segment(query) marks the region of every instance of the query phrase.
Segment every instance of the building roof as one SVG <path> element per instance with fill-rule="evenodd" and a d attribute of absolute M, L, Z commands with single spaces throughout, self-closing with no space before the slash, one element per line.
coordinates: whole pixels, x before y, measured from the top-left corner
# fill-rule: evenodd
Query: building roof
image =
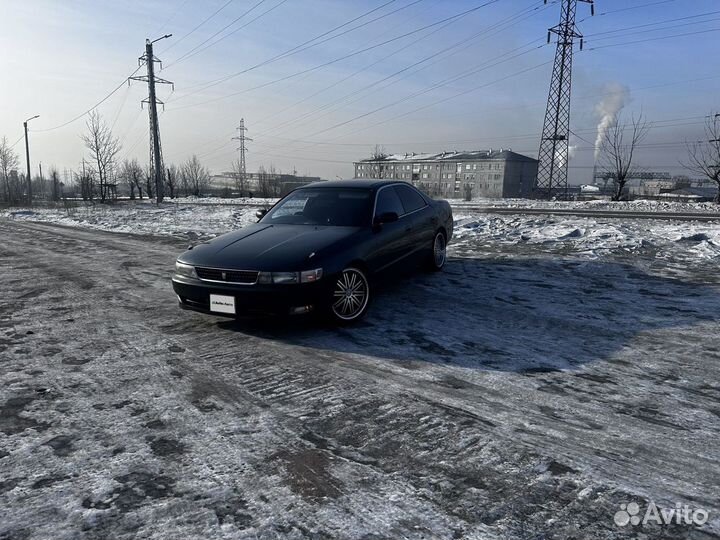
<path fill-rule="evenodd" d="M 386 184 L 401 182 L 396 180 L 366 179 L 345 179 L 343 180 L 334 180 L 315 182 L 303 187 L 331 187 L 329 188 L 340 187 L 367 188 L 377 187 Z"/>
<path fill-rule="evenodd" d="M 408 162 L 425 161 L 429 162 L 446 161 L 499 160 L 537 162 L 535 159 L 512 151 L 508 149 L 491 150 L 463 151 L 458 151 L 435 153 L 415 153 L 393 154 L 388 155 L 380 159 L 369 158 L 358 161 L 357 163 L 400 162 Z"/>

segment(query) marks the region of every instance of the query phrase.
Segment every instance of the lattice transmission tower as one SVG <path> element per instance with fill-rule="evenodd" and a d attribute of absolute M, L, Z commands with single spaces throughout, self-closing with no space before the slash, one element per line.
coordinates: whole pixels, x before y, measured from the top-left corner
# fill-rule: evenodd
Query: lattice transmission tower
<path fill-rule="evenodd" d="M 247 185 L 246 166 L 246 153 L 247 151 L 246 142 L 253 140 L 245 135 L 247 130 L 244 123 L 244 118 L 241 117 L 238 128 L 237 126 L 238 135 L 231 140 L 238 140 L 240 144 L 237 150 L 239 153 L 238 172 L 243 189 Z"/>
<path fill-rule="evenodd" d="M 164 191 L 164 170 L 158 120 L 157 104 L 164 105 L 164 103 L 156 97 L 156 84 L 170 84 L 174 87 L 173 83 L 155 75 L 155 63 L 162 63 L 153 54 L 153 44 L 157 41 L 171 37 L 171 33 L 152 41 L 147 38 L 145 54 L 139 58 L 139 65 L 147 66 L 147 76 L 130 77 L 129 80 L 133 80 L 147 82 L 149 95 L 142 103 L 148 103 L 150 131 L 150 163 L 151 173 L 154 180 L 156 193 L 156 200 L 158 204 L 163 201 Z"/>
<path fill-rule="evenodd" d="M 534 193 L 535 197 L 546 198 L 566 194 L 567 190 L 569 150 L 570 118 L 573 49 L 575 39 L 580 39 L 580 46 L 582 50 L 583 37 L 577 28 L 575 21 L 578 1 L 590 4 L 592 16 L 594 13 L 594 0 L 562 0 L 561 22 L 548 30 L 548 43 L 550 43 L 552 34 L 557 35 L 557 45 L 539 153 L 539 168 Z"/>

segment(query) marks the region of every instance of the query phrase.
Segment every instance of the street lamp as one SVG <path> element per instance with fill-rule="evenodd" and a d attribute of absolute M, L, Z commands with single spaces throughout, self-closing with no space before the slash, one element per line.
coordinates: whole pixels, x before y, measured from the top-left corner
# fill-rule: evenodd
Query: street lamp
<path fill-rule="evenodd" d="M 31 173 L 30 160 L 29 149 L 28 134 L 28 130 L 27 126 L 28 122 L 34 119 L 39 118 L 39 114 L 25 120 L 23 124 L 24 128 L 25 143 L 26 149 L 27 180 L 27 191 L 28 205 L 32 206 L 32 196 Z"/>
<path fill-rule="evenodd" d="M 146 40 L 151 44 L 153 44 L 160 40 L 165 39 L 172 37 L 172 34 L 167 34 L 163 36 L 151 41 L 150 40 Z"/>

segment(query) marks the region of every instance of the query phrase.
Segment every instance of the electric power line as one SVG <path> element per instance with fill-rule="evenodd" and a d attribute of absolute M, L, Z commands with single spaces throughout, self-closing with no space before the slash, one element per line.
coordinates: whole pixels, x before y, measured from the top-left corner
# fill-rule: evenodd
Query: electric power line
<path fill-rule="evenodd" d="M 224 4 L 209 16 L 202 21 L 191 30 L 187 33 L 172 42 L 169 46 L 158 54 L 164 55 L 166 52 L 185 40 L 185 39 L 191 35 L 231 4 L 235 0 L 227 0 Z"/>
<path fill-rule="evenodd" d="M 411 31 L 374 45 L 357 50 L 329 61 L 259 85 L 236 92 L 201 102 L 179 107 L 171 110 L 176 110 L 185 109 L 219 101 L 242 94 L 269 86 L 304 74 L 309 73 L 347 59 L 370 51 L 414 34 L 463 16 L 487 6 L 498 2 L 500 0 L 489 0 L 484 3 L 475 7 L 452 16 Z M 249 68 L 224 79 L 226 80 L 255 68 Z M 190 93 L 175 99 L 174 102 L 194 94 Z M 220 83 L 218 82 L 203 88 L 203 90 Z M 415 0 L 412 4 L 418 3 L 423 0 Z"/>
<path fill-rule="evenodd" d="M 168 64 L 165 68 L 166 69 L 200 53 L 210 47 L 215 45 L 249 25 L 286 2 L 288 0 L 281 0 L 280 2 L 253 19 L 207 46 L 208 47 L 202 47 L 207 43 L 240 20 L 249 14 L 267 0 L 259 0 L 259 1 L 230 23 L 214 34 L 175 60 Z"/>
<path fill-rule="evenodd" d="M 614 14 L 628 11 L 632 10 L 641 9 L 658 5 L 670 3 L 678 1 L 679 0 L 658 0 L 660 1 L 651 2 L 639 5 L 631 6 L 625 8 L 621 8 L 607 11 L 595 14 L 596 17 L 600 17 Z M 590 17 L 586 17 L 576 22 L 580 23 L 584 22 L 590 19 Z"/>
<path fill-rule="evenodd" d="M 313 42 L 375 12 L 396 1 L 397 0 L 389 0 L 383 4 L 323 33 L 287 50 L 250 67 L 235 73 L 213 80 L 189 86 L 188 89 L 203 87 L 196 91 L 181 96 L 177 99 L 182 99 L 194 95 L 218 84 L 220 84 L 235 77 L 271 63 L 291 55 L 298 53 L 346 34 L 394 14 L 422 1 L 423 0 L 416 0 L 408 4 L 341 33 L 313 44 Z"/>
<path fill-rule="evenodd" d="M 665 20 L 617 29 L 594 33 L 586 36 L 587 37 L 594 37 L 609 34 L 621 33 L 641 28 L 674 22 L 682 21 L 718 14 L 720 11 L 714 11 L 701 14 L 683 17 L 674 18 Z M 688 24 L 698 24 L 710 21 L 695 21 Z M 657 29 L 652 31 L 657 31 L 672 28 L 674 27 L 669 27 L 665 28 Z M 713 17 L 711 21 L 718 20 Z"/>
<path fill-rule="evenodd" d="M 341 103 L 346 106 L 358 102 L 361 98 L 350 101 L 348 99 L 407 72 L 403 77 L 399 77 L 394 81 L 375 89 L 373 93 L 386 89 L 407 77 L 418 73 L 444 59 L 466 49 L 468 44 L 483 35 L 488 38 L 505 29 L 504 27 L 508 21 L 514 23 L 519 22 L 544 6 L 539 6 L 534 8 L 526 8 L 517 13 L 465 38 L 387 76 L 373 82 L 357 90 L 351 92 L 335 100 L 316 108 L 293 119 L 286 120 L 269 128 L 268 131 L 274 131 L 300 121 L 305 121 L 309 118 L 316 120 L 325 116 L 330 112 L 311 118 L 320 112 L 326 111 Z M 441 30 L 456 21 L 452 21 L 442 26 L 432 32 L 404 46 L 399 50 L 387 55 L 371 65 L 381 62 L 398 52 L 411 46 L 415 43 Z M 427 62 L 432 59 L 436 60 L 421 68 L 411 71 L 415 67 Z M 442 58 L 442 55 L 462 45 L 467 45 Z M 509 54 L 505 53 L 499 57 Z M 490 32 L 497 29 L 497 32 Z M 444 82 L 454 82 L 454 80 Z M 338 83 L 334 83 L 331 87 Z"/>
<path fill-rule="evenodd" d="M 720 28 L 718 28 L 685 33 L 668 36 L 659 36 L 654 38 L 616 43 L 607 44 L 596 47 L 589 47 L 584 50 L 589 51 L 594 51 L 607 48 L 642 43 L 675 38 L 702 34 L 720 31 Z"/>
<path fill-rule="evenodd" d="M 131 77 L 140 70 L 141 66 L 139 66 L 115 88 L 108 94 L 94 105 L 81 114 L 62 124 L 50 128 L 31 130 L 33 132 L 47 132 L 62 128 L 80 119 L 95 109 L 106 101 L 126 84 L 129 77 Z"/>

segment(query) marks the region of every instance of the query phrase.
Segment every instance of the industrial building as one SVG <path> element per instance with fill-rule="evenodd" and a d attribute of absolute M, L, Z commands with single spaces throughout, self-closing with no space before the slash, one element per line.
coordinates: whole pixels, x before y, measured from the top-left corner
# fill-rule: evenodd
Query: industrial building
<path fill-rule="evenodd" d="M 505 149 L 491 150 L 484 151 L 446 152 L 435 154 L 396 154 L 362 160 L 354 163 L 355 178 L 362 179 L 372 178 L 401 180 L 411 183 L 431 196 L 450 198 L 507 198 L 530 197 L 537 176 L 538 160 Z"/>

